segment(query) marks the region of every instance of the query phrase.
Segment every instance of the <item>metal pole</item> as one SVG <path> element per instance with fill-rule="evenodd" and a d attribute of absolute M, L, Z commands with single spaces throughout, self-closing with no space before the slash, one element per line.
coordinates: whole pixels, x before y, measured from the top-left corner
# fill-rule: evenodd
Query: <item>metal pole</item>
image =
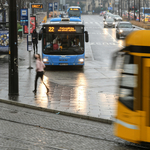
<path fill-rule="evenodd" d="M 118 0 L 118 15 L 121 13 L 119 12 L 120 10 L 120 0 Z"/>
<path fill-rule="evenodd" d="M 139 23 L 140 21 L 140 0 L 139 1 Z"/>
<path fill-rule="evenodd" d="M 121 18 L 122 16 L 122 0 L 121 1 Z"/>
<path fill-rule="evenodd" d="M 145 22 L 145 4 L 144 6 L 144 24 Z M 143 1 L 144 1 L 145 0 L 143 0 Z M 144 3 L 143 2 L 143 4 L 144 4 Z"/>
<path fill-rule="evenodd" d="M 30 9 L 28 9 L 28 35 L 30 35 Z M 33 69 L 31 66 L 31 51 L 29 49 L 29 65 L 28 69 Z M 30 4 L 31 6 L 31 3 Z"/>
<path fill-rule="evenodd" d="M 18 51 L 17 44 L 18 46 L 17 35 L 17 19 L 16 4 L 16 0 L 10 0 L 9 3 L 10 4 L 9 11 L 9 59 L 10 57 L 9 62 L 9 95 L 19 95 L 19 91 L 18 78 Z"/>
<path fill-rule="evenodd" d="M 130 20 L 130 12 L 129 14 L 130 10 L 130 5 L 129 0 L 128 1 L 128 20 Z"/>
<path fill-rule="evenodd" d="M 54 1 L 53 3 L 53 19 L 54 17 Z"/>
<path fill-rule="evenodd" d="M 134 21 L 135 19 L 135 0 L 134 1 Z"/>

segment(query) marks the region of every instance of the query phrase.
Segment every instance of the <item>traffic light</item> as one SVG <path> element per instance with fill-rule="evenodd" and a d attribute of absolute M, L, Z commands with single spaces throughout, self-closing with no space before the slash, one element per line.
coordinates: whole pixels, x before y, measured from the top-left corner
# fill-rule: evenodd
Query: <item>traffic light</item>
<path fill-rule="evenodd" d="M 137 13 L 137 8 L 135 7 L 134 9 L 134 6 L 132 7 L 130 7 L 130 12 L 131 10 L 134 11 L 135 10 Z"/>

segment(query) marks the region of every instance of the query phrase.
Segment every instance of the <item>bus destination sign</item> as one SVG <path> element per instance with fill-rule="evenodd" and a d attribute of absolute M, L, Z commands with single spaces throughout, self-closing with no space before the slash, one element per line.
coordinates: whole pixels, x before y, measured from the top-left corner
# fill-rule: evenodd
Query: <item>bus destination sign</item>
<path fill-rule="evenodd" d="M 33 4 L 32 3 L 31 8 L 43 8 L 43 4 Z"/>
<path fill-rule="evenodd" d="M 76 31 L 75 27 L 54 27 L 50 26 L 52 27 L 48 27 L 48 32 L 76 32 Z"/>
<path fill-rule="evenodd" d="M 73 27 L 59 27 L 58 32 L 76 32 L 76 29 Z"/>
<path fill-rule="evenodd" d="M 70 10 L 75 10 L 76 11 L 77 10 L 78 12 L 79 8 L 70 8 Z"/>

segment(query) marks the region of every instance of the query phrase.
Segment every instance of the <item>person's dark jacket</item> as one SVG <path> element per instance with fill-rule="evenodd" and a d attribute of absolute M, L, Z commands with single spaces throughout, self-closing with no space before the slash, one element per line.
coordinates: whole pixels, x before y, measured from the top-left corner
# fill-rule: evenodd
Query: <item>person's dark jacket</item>
<path fill-rule="evenodd" d="M 38 43 L 38 34 L 34 28 L 32 35 L 32 42 L 36 44 Z"/>

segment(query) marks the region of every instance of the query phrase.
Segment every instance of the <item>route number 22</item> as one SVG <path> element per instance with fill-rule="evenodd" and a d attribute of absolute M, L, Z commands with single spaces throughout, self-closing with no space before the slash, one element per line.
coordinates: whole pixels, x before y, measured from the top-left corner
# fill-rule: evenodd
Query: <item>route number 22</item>
<path fill-rule="evenodd" d="M 49 31 L 48 29 L 49 32 L 54 32 L 54 27 L 49 27 Z"/>

